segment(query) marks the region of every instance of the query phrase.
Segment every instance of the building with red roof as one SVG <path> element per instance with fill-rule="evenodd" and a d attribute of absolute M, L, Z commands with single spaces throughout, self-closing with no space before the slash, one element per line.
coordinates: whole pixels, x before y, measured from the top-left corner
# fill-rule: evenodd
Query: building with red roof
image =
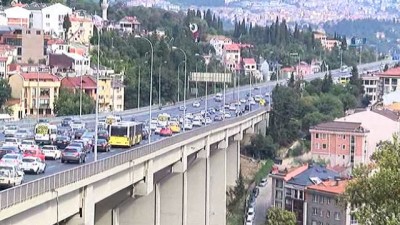
<path fill-rule="evenodd" d="M 324 181 L 307 187 L 305 193 L 305 204 L 307 208 L 306 219 L 307 224 L 313 225 L 314 224 L 333 224 L 342 225 L 353 224 L 357 224 L 355 218 L 350 215 L 349 207 L 345 207 L 346 204 L 340 203 L 339 196 L 344 193 L 347 186 L 349 180 L 338 178 L 334 180 Z"/>
<path fill-rule="evenodd" d="M 126 16 L 123 18 L 118 22 L 119 30 L 123 32 L 129 33 L 138 32 L 140 31 L 140 27 L 141 23 L 138 20 L 136 16 Z"/>
<path fill-rule="evenodd" d="M 398 89 L 398 87 L 400 84 L 400 67 L 393 67 L 395 68 L 391 68 L 384 72 L 376 74 L 379 78 L 379 82 L 381 87 L 379 91 L 380 91 L 379 95 L 381 96 L 395 91 L 400 89 Z"/>
<path fill-rule="evenodd" d="M 63 88 L 71 90 L 74 92 L 78 91 L 81 89 L 87 94 L 93 98 L 97 97 L 96 96 L 96 89 L 97 85 L 95 80 L 93 77 L 86 75 L 82 76 L 72 77 L 66 77 L 62 78 L 61 83 L 61 88 Z"/>
<path fill-rule="evenodd" d="M 92 37 L 93 29 L 94 24 L 91 16 L 79 11 L 75 11 L 72 15 L 70 15 L 71 26 L 69 30 L 67 35 L 69 41 L 84 44 L 90 44 L 90 38 Z"/>
<path fill-rule="evenodd" d="M 223 62 L 226 68 L 230 70 L 236 70 L 240 69 L 241 63 L 241 55 L 240 44 L 234 43 L 230 44 L 227 44 L 223 46 L 222 55 Z"/>
<path fill-rule="evenodd" d="M 17 99 L 21 99 L 21 105 L 20 109 L 22 115 L 31 116 L 39 114 L 45 116 L 54 116 L 54 102 L 58 95 L 60 87 L 60 81 L 59 77 L 48 72 L 38 71 L 40 72 L 18 72 L 17 74 L 10 76 L 9 81 L 12 90 L 11 97 Z"/>

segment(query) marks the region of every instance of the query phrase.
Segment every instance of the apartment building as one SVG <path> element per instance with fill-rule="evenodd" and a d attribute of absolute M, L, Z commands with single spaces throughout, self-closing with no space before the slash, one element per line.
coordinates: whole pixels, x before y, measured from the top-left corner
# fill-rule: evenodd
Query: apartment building
<path fill-rule="evenodd" d="M 96 98 L 96 89 L 97 87 L 96 80 L 90 76 L 86 75 L 82 76 L 76 77 L 65 77 L 61 79 L 61 88 L 64 88 L 73 91 L 74 93 L 78 92 L 78 94 L 81 89 L 84 93 L 88 95 L 94 99 Z"/>
<path fill-rule="evenodd" d="M 127 16 L 118 21 L 119 30 L 125 33 L 131 34 L 132 33 L 136 32 L 140 32 L 140 26 L 141 24 L 135 16 Z"/>
<path fill-rule="evenodd" d="M 210 45 L 212 45 L 215 51 L 216 57 L 218 58 L 222 58 L 223 53 L 223 49 L 224 45 L 228 45 L 233 43 L 232 39 L 229 38 L 225 36 L 219 35 L 213 35 L 215 36 L 210 36 L 208 37 Z"/>
<path fill-rule="evenodd" d="M 395 91 L 398 90 L 398 86 L 400 86 L 400 67 L 394 67 L 396 68 L 391 68 L 384 72 L 376 74 L 379 78 L 379 83 L 378 90 L 381 92 L 379 93 L 381 96 Z"/>
<path fill-rule="evenodd" d="M 323 47 L 328 50 L 331 51 L 334 47 L 342 45 L 341 44 L 341 42 L 332 38 L 327 37 L 326 33 L 321 31 L 315 31 L 314 33 L 313 31 L 314 38 L 315 40 L 319 40 L 321 43 L 322 47 Z"/>
<path fill-rule="evenodd" d="M 123 80 L 122 76 L 113 75 L 111 76 L 103 76 L 99 77 L 99 85 L 98 83 L 99 89 L 99 107 L 100 111 L 112 111 L 116 112 L 125 110 L 124 109 L 124 90 L 125 86 L 123 84 Z"/>
<path fill-rule="evenodd" d="M 356 225 L 358 224 L 354 217 L 350 213 L 350 208 L 343 206 L 344 204 L 340 201 L 339 196 L 344 193 L 348 180 L 337 178 L 334 180 L 324 181 L 307 187 L 305 191 L 307 210 L 307 221 L 306 219 L 308 225 Z"/>
<path fill-rule="evenodd" d="M 50 35 L 55 36 L 60 38 L 64 38 L 65 32 L 63 26 L 64 16 L 72 14 L 72 9 L 60 3 L 56 3 L 51 5 L 40 3 L 34 2 L 24 7 L 30 11 L 30 28 L 41 30 Z"/>
<path fill-rule="evenodd" d="M 321 165 L 306 164 L 292 170 L 279 171 L 275 174 L 271 174 L 272 182 L 272 205 L 292 212 L 296 215 L 297 225 L 308 225 L 307 220 L 307 206 L 306 202 L 307 198 L 305 195 L 305 191 L 307 187 L 321 182 L 330 180 L 340 175 L 338 173 Z"/>
<path fill-rule="evenodd" d="M 56 69 L 58 72 L 65 71 L 74 71 L 78 76 L 82 75 L 89 74 L 91 70 L 90 65 L 90 58 L 75 53 L 71 53 L 63 52 L 60 54 L 49 54 L 49 66 Z"/>
<path fill-rule="evenodd" d="M 43 30 L 29 29 L 18 27 L 12 27 L 9 32 L 2 33 L 0 39 L 2 44 L 9 45 L 16 48 L 17 54 L 16 61 L 20 63 L 26 63 L 28 62 L 33 63 L 37 63 L 40 61 L 46 61 L 47 55 L 47 42 L 50 38 L 50 36 L 44 34 Z"/>
<path fill-rule="evenodd" d="M 16 61 L 17 53 L 17 49 L 8 45 L 0 45 L 0 79 L 8 79 L 10 74 L 9 73 L 9 66 L 15 59 Z"/>
<path fill-rule="evenodd" d="M 322 159 L 326 161 L 331 165 L 340 165 L 346 167 L 352 166 L 359 163 L 367 162 L 367 136 L 370 131 L 366 129 L 358 122 L 333 121 L 319 124 L 310 128 L 311 142 L 311 152 L 314 159 Z"/>
<path fill-rule="evenodd" d="M 248 75 L 254 73 L 254 71 L 257 71 L 257 64 L 254 58 L 244 58 L 242 59 L 243 65 L 243 69 L 245 73 L 245 75 Z"/>
<path fill-rule="evenodd" d="M 370 98 L 371 102 L 371 104 L 373 104 L 380 100 L 379 88 L 380 82 L 380 78 L 377 76 L 373 74 L 367 74 L 362 76 L 361 77 L 363 86 L 365 94 L 366 95 Z"/>
<path fill-rule="evenodd" d="M 25 5 L 21 4 L 16 4 L 18 5 L 5 9 L 4 12 L 5 13 L 7 20 L 7 25 L 12 26 L 14 26 L 27 29 L 30 28 L 30 18 L 31 12 L 23 7 Z"/>
<path fill-rule="evenodd" d="M 60 86 L 60 81 L 58 77 L 52 74 L 45 72 L 28 72 L 26 73 L 21 73 L 13 75 L 9 78 L 9 82 L 12 89 L 11 97 L 15 99 L 20 99 L 21 103 L 21 109 L 27 116 L 39 114 L 45 116 L 50 116 L 54 115 L 54 102 L 58 95 Z"/>
<path fill-rule="evenodd" d="M 222 57 L 223 55 L 223 62 L 226 68 L 230 70 L 236 70 L 240 68 L 241 58 L 241 48 L 239 44 L 227 44 L 223 46 Z"/>
<path fill-rule="evenodd" d="M 75 42 L 87 45 L 91 44 L 90 43 L 90 38 L 92 37 L 93 33 L 93 28 L 94 24 L 90 15 L 86 14 L 86 12 L 82 11 L 75 11 L 74 13 L 70 15 L 71 26 L 68 32 L 68 40 L 72 42 Z"/>

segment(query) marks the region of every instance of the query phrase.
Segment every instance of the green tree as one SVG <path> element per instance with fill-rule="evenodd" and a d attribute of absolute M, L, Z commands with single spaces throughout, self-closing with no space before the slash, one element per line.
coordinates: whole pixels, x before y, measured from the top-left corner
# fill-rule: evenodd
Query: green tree
<path fill-rule="evenodd" d="M 276 152 L 278 148 L 278 147 L 274 142 L 271 136 L 265 136 L 261 134 L 257 134 L 251 138 L 251 144 L 248 146 L 246 146 L 247 153 L 252 156 L 256 158 L 263 159 L 271 159 L 275 158 Z"/>
<path fill-rule="evenodd" d="M 329 72 L 329 74 L 325 74 L 324 78 L 322 83 L 321 90 L 323 93 L 327 93 L 331 90 L 333 83 L 332 76 Z"/>
<path fill-rule="evenodd" d="M 54 107 L 55 113 L 59 116 L 75 115 L 79 115 L 80 111 L 80 94 L 78 90 L 75 94 L 71 90 L 61 89 L 59 95 L 59 97 L 55 100 Z M 95 103 L 93 99 L 88 95 L 86 93 L 82 93 L 82 114 L 89 114 L 94 112 L 95 110 Z"/>
<path fill-rule="evenodd" d="M 68 36 L 68 32 L 71 27 L 71 22 L 68 14 L 64 17 L 63 23 L 63 27 L 65 34 L 64 32 L 64 37 L 66 40 Z"/>
<path fill-rule="evenodd" d="M 296 217 L 294 213 L 277 207 L 273 207 L 268 210 L 267 219 L 267 223 L 265 224 L 272 225 L 296 225 Z"/>
<path fill-rule="evenodd" d="M 361 165 L 355 168 L 353 172 L 353 178 L 349 183 L 343 196 L 343 202 L 347 202 L 356 207 L 355 214 L 356 218 L 361 225 L 389 225 L 400 224 L 400 209 L 399 205 L 400 199 L 400 190 L 399 186 L 400 182 L 400 143 L 398 137 L 394 136 L 392 142 L 382 142 L 378 149 L 374 153 L 371 158 L 374 162 L 374 165 Z"/>
<path fill-rule="evenodd" d="M 236 179 L 236 184 L 234 188 L 227 191 L 229 202 L 227 206 L 228 210 L 228 212 L 230 212 L 234 211 L 235 208 L 237 208 L 237 204 L 239 204 L 241 199 L 242 199 L 246 192 L 244 180 L 244 178 L 240 170 L 239 172 L 239 176 L 237 180 Z"/>
<path fill-rule="evenodd" d="M 8 80 L 4 79 L 0 79 L 0 106 L 3 106 L 6 101 L 11 97 L 11 88 L 8 82 Z"/>

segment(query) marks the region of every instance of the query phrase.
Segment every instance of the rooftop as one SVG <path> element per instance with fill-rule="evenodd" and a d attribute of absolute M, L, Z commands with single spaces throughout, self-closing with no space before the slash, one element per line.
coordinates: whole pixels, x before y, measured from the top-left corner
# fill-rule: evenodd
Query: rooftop
<path fill-rule="evenodd" d="M 137 16 L 126 16 L 119 21 L 121 23 L 128 23 L 135 24 L 139 25 L 140 23 L 136 17 Z"/>
<path fill-rule="evenodd" d="M 392 76 L 399 77 L 400 77 L 400 67 L 394 67 L 396 68 L 391 68 L 386 71 L 382 73 L 378 74 L 378 76 L 383 77 L 388 77 L 386 76 L 394 77 Z"/>
<path fill-rule="evenodd" d="M 212 40 L 227 41 L 232 41 L 230 38 L 223 35 L 208 35 L 207 38 L 208 41 Z"/>
<path fill-rule="evenodd" d="M 256 62 L 254 58 L 244 58 L 242 59 L 244 64 L 256 64 Z"/>
<path fill-rule="evenodd" d="M 224 50 L 231 51 L 240 51 L 240 45 L 238 44 L 227 44 L 229 45 L 224 45 Z"/>
<path fill-rule="evenodd" d="M 70 53 L 64 52 L 62 54 L 66 55 L 68 57 L 73 59 L 77 61 L 83 60 L 87 59 L 86 58 L 79 54 L 74 53 Z"/>
<path fill-rule="evenodd" d="M 37 81 L 39 77 L 39 82 L 40 81 L 59 81 L 59 78 L 56 76 L 52 74 L 43 72 L 29 72 L 27 73 L 21 73 L 21 77 L 22 76 L 24 80 L 35 81 Z"/>
<path fill-rule="evenodd" d="M 69 88 L 77 88 L 79 89 L 81 85 L 80 84 L 82 78 L 82 88 L 85 89 L 96 89 L 97 85 L 95 80 L 90 76 L 86 76 L 86 75 L 81 77 L 80 76 L 76 77 L 66 77 L 62 79 L 62 87 Z"/>
<path fill-rule="evenodd" d="M 340 194 L 344 193 L 345 190 L 348 183 L 348 180 L 337 180 L 339 181 L 333 180 L 328 180 L 330 181 L 325 181 L 319 184 L 312 185 L 307 187 L 307 189 L 320 191 L 321 192 L 325 192 L 333 194 Z"/>
<path fill-rule="evenodd" d="M 339 176 L 339 173 L 336 172 L 325 167 L 321 165 L 316 165 L 311 164 L 303 171 L 298 174 L 294 176 L 289 180 L 286 182 L 289 184 L 304 186 L 308 186 L 324 181 L 334 179 L 334 178 Z"/>
<path fill-rule="evenodd" d="M 334 121 L 332 122 L 321 123 L 317 125 L 310 128 L 310 130 L 321 130 L 335 132 L 355 132 L 362 133 L 369 132 L 362 127 L 360 122 L 354 122 L 338 121 Z"/>

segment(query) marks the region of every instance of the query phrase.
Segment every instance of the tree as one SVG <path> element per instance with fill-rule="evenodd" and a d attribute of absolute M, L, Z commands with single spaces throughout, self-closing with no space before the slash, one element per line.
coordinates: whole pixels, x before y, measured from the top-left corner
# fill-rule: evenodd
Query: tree
<path fill-rule="evenodd" d="M 267 220 L 267 224 L 270 225 L 296 225 L 296 217 L 294 213 L 277 207 L 273 207 L 268 210 Z"/>
<path fill-rule="evenodd" d="M 251 138 L 251 143 L 250 145 L 246 147 L 246 149 L 248 153 L 256 158 L 263 159 L 271 159 L 275 158 L 276 152 L 278 148 L 278 147 L 273 141 L 272 137 L 268 135 L 269 136 L 264 136 L 261 134 L 257 134 Z"/>
<path fill-rule="evenodd" d="M 294 72 L 292 72 L 290 76 L 289 82 L 288 83 L 288 87 L 294 88 L 295 84 Z"/>
<path fill-rule="evenodd" d="M 400 174 L 399 170 L 400 166 L 400 144 L 398 136 L 394 136 L 392 142 L 382 142 L 381 144 L 371 157 L 375 165 L 361 165 L 355 168 L 353 172 L 353 178 L 349 183 L 343 196 L 343 202 L 347 202 L 356 207 L 355 214 L 356 218 L 360 224 L 365 225 L 371 224 L 376 225 L 391 225 L 400 224 L 400 209 L 399 205 L 400 199 L 399 185 L 400 181 Z"/>
<path fill-rule="evenodd" d="M 332 77 L 330 73 L 329 74 L 325 74 L 324 78 L 322 83 L 321 90 L 323 93 L 327 93 L 331 90 L 333 83 Z"/>
<path fill-rule="evenodd" d="M 240 203 L 240 201 L 245 194 L 246 192 L 244 180 L 242 173 L 239 170 L 239 176 L 237 180 L 236 179 L 236 184 L 234 188 L 229 190 L 227 193 L 229 201 L 228 206 L 227 204 L 228 212 L 230 212 L 234 211 L 235 207 Z"/>
<path fill-rule="evenodd" d="M 64 34 L 64 38 L 67 39 L 68 35 L 68 32 L 72 25 L 71 26 L 71 22 L 68 13 L 64 18 L 63 24 L 63 28 L 65 32 Z"/>
<path fill-rule="evenodd" d="M 59 97 L 55 100 L 54 107 L 55 112 L 58 116 L 75 115 L 79 115 L 80 111 L 80 94 L 78 89 L 74 94 L 71 90 L 64 89 L 60 89 Z M 84 93 L 82 93 L 82 114 L 89 114 L 94 112 L 95 108 L 95 103 L 93 99 L 88 95 Z"/>
<path fill-rule="evenodd" d="M 0 106 L 3 106 L 6 101 L 11 97 L 11 88 L 7 80 L 5 79 L 0 79 Z"/>

